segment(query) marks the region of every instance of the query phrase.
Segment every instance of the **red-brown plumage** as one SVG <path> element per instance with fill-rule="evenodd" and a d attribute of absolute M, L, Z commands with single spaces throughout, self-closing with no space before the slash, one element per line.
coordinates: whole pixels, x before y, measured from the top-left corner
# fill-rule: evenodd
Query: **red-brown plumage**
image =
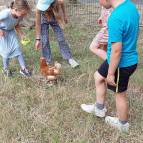
<path fill-rule="evenodd" d="M 57 76 L 59 73 L 59 69 L 54 66 L 53 67 L 49 66 L 46 62 L 46 59 L 43 57 L 41 57 L 40 60 L 40 71 L 42 75 L 46 77 L 49 76 Z"/>

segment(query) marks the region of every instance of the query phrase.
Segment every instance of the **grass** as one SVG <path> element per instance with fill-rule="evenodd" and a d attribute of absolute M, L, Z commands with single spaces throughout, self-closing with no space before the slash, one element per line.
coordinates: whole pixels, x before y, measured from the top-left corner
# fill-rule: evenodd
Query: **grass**
<path fill-rule="evenodd" d="M 65 29 L 66 36 L 70 44 L 74 57 L 77 58 L 81 65 L 79 69 L 71 69 L 65 61 L 61 57 L 57 49 L 57 43 L 53 37 L 53 33 L 51 33 L 51 43 L 54 59 L 62 63 L 62 73 L 59 81 L 57 85 L 50 87 L 43 81 L 39 80 L 39 62 L 40 52 L 34 50 L 34 36 L 33 31 L 26 30 L 26 31 L 32 42 L 27 47 L 23 47 L 23 51 L 25 55 L 26 62 L 31 69 L 33 69 L 33 76 L 28 79 L 22 78 L 17 74 L 19 69 L 18 63 L 14 60 L 10 62 L 11 67 L 16 73 L 14 78 L 4 78 L 1 73 L 0 78 L 0 143 L 143 143 L 143 134 L 142 136 L 143 129 L 143 107 L 142 103 L 143 89 L 142 91 L 143 83 L 142 79 L 143 75 L 143 69 L 141 65 L 132 77 L 130 82 L 128 94 L 130 110 L 130 116 L 131 128 L 129 134 L 122 134 L 105 124 L 103 119 L 100 119 L 92 115 L 87 114 L 80 109 L 80 104 L 94 102 L 95 100 L 95 94 L 93 74 L 102 61 L 100 60 L 89 52 L 88 47 L 94 35 L 89 33 L 93 33 L 93 29 L 82 27 L 74 27 L 70 25 Z M 107 102 L 108 114 L 115 114 L 115 103 L 113 97 L 112 92 L 108 92 Z M 141 43 L 139 51 L 141 52 L 142 44 Z M 142 55 L 139 61 L 143 61 Z"/>

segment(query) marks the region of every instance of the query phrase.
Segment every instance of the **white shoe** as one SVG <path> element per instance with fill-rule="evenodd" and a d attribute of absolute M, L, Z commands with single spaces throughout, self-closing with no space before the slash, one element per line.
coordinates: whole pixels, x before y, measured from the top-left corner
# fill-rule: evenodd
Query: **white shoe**
<path fill-rule="evenodd" d="M 95 104 L 87 104 L 89 105 L 85 104 L 81 104 L 81 106 L 82 110 L 88 113 L 92 113 L 96 115 L 97 117 L 101 117 L 101 118 L 105 117 L 107 110 L 105 107 L 101 110 L 96 107 Z"/>
<path fill-rule="evenodd" d="M 79 63 L 78 63 L 73 59 L 72 58 L 68 60 L 68 63 L 72 66 L 70 67 L 75 68 L 79 66 Z"/>
<path fill-rule="evenodd" d="M 118 129 L 123 132 L 128 132 L 129 130 L 129 123 L 128 122 L 125 124 L 121 124 L 118 118 L 116 117 L 107 116 L 106 118 L 105 116 L 105 122 L 113 127 L 117 128 Z"/>

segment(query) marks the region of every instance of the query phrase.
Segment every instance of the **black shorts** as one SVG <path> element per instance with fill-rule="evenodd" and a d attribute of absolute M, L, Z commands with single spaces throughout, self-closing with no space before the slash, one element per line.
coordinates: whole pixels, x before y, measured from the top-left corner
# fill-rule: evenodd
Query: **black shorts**
<path fill-rule="evenodd" d="M 123 92 L 127 90 L 128 86 L 129 79 L 132 74 L 133 74 L 137 67 L 137 64 L 133 65 L 128 67 L 118 68 L 115 73 L 115 83 L 117 84 L 116 88 L 115 86 L 108 85 L 107 84 L 108 88 L 117 93 Z M 98 70 L 99 74 L 100 74 L 104 77 L 106 78 L 108 73 L 108 71 L 109 65 L 107 61 L 108 60 L 104 61 L 102 65 L 100 66 Z"/>

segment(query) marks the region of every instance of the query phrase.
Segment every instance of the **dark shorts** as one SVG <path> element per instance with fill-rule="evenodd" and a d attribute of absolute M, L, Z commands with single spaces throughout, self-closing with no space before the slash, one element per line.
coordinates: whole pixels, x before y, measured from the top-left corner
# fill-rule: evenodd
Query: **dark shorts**
<path fill-rule="evenodd" d="M 137 64 L 133 65 L 128 67 L 118 68 L 115 73 L 115 83 L 117 84 L 116 88 L 115 86 L 108 85 L 107 84 L 108 88 L 117 93 L 123 92 L 127 90 L 128 86 L 129 79 L 132 74 L 133 74 L 137 67 Z M 108 73 L 108 71 L 109 65 L 107 61 L 108 60 L 104 61 L 102 65 L 100 66 L 98 70 L 99 74 L 106 78 Z"/>

